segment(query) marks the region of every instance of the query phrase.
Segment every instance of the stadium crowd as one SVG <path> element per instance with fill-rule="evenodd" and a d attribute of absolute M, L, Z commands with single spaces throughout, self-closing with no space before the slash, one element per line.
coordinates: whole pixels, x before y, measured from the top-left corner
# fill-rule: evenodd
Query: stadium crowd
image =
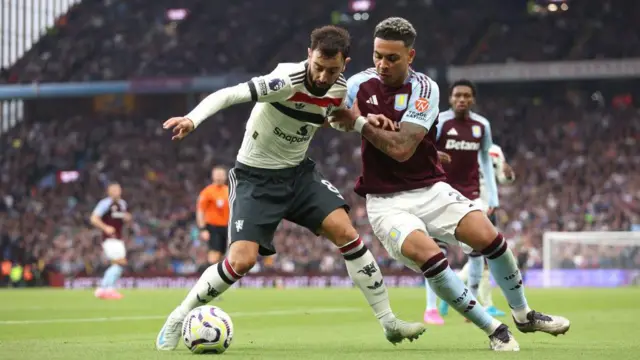
<path fill-rule="evenodd" d="M 106 263 L 101 259 L 100 234 L 88 225 L 88 217 L 110 180 L 120 182 L 135 219 L 127 237 L 130 271 L 153 270 L 187 274 L 206 266 L 206 245 L 199 242 L 193 215 L 198 192 L 208 181 L 208 172 L 215 163 L 231 166 L 241 139 L 249 106 L 240 106 L 216 115 L 183 143 L 173 145 L 160 126 L 163 119 L 146 114 L 73 116 L 55 119 L 55 114 L 28 120 L 0 137 L 0 259 L 33 265 L 35 271 L 54 269 L 67 275 L 100 273 Z M 233 72 L 266 72 L 282 59 L 304 59 L 309 27 L 326 23 L 330 10 L 340 8 L 338 0 L 291 5 L 291 1 L 277 0 L 267 3 L 255 0 L 233 2 L 185 0 L 182 6 L 190 11 L 184 22 L 166 21 L 167 0 L 139 1 L 91 0 L 76 5 L 33 49 L 2 75 L 10 82 L 110 80 L 141 76 L 178 76 Z M 500 188 L 499 226 L 519 251 L 530 251 L 529 266 L 539 268 L 541 238 L 543 230 L 626 230 L 640 222 L 640 112 L 633 104 L 605 104 L 591 109 L 589 95 L 565 93 L 559 98 L 516 96 L 507 91 L 480 98 L 479 112 L 491 120 L 496 143 L 502 146 L 518 177 L 514 185 Z M 415 23 L 421 35 L 417 58 L 424 64 L 521 61 L 638 56 L 639 35 L 624 30 L 627 22 L 637 18 L 638 2 L 623 0 L 629 7 L 612 6 L 612 1 L 587 1 L 581 11 L 520 21 L 510 7 L 468 1 L 458 7 L 440 0 L 379 2 L 369 24 L 390 13 L 417 19 L 416 5 L 428 10 Z M 372 236 L 362 199 L 351 191 L 360 168 L 359 137 L 325 129 L 313 141 L 311 155 L 352 206 L 352 218 L 383 268 L 400 268 Z M 276 233 L 277 256 L 262 259 L 257 270 L 291 272 L 332 272 L 342 268 L 342 261 L 333 244 L 285 221 Z M 578 251 L 567 247 L 560 266 L 568 268 L 640 267 L 639 248 L 608 248 L 602 252 L 586 246 Z M 354 40 L 354 54 L 370 54 L 370 25 L 347 23 Z M 60 183 L 56 171 L 77 170 L 80 176 Z M 353 68 L 370 67 L 368 56 L 358 56 Z M 450 256 L 454 267 L 463 264 L 464 256 L 455 250 Z M 618 24 L 599 32 L 603 20 Z M 544 47 L 529 45 L 531 36 Z"/>
<path fill-rule="evenodd" d="M 169 0 L 144 1 L 85 0 L 72 7 L 40 41 L 4 74 L 9 82 L 114 80 L 138 77 L 183 76 L 237 72 L 263 73 L 270 71 L 283 59 L 305 59 L 309 30 L 329 22 L 333 11 L 344 12 L 346 0 L 330 0 L 306 3 L 287 0 L 240 0 L 229 3 L 219 0 L 182 0 L 179 6 Z M 565 12 L 533 16 L 526 12 L 522 2 L 486 1 L 459 1 L 454 4 L 446 0 L 401 0 L 376 2 L 376 7 L 367 22 L 336 18 L 336 22 L 348 28 L 353 35 L 353 54 L 370 54 L 372 25 L 390 14 L 404 17 L 413 22 L 419 34 L 416 62 L 418 67 L 476 63 L 634 57 L 640 55 L 640 34 L 631 30 L 640 14 L 640 6 L 637 1 L 629 0 L 582 1 Z M 370 66 L 369 56 L 356 56 L 351 66 L 358 68 Z M 168 19 L 167 9 L 187 10 L 183 20 Z M 178 11 L 173 16 L 184 15 Z"/>

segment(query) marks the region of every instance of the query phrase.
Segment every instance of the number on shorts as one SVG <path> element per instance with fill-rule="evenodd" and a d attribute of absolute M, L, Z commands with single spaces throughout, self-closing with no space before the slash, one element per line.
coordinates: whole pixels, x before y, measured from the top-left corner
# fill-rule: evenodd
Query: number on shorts
<path fill-rule="evenodd" d="M 343 196 L 341 195 L 339 190 L 327 180 L 326 179 L 322 179 L 324 180 L 321 180 L 321 183 L 325 185 L 330 191 L 334 193 L 340 198 L 344 200 Z"/>

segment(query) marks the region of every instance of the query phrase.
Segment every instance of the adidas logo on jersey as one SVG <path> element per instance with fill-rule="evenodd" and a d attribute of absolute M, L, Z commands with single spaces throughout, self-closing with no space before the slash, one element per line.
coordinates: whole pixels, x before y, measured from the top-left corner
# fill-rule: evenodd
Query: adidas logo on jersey
<path fill-rule="evenodd" d="M 480 148 L 480 143 L 474 142 L 470 142 L 462 140 L 460 141 L 452 139 L 448 139 L 446 143 L 445 148 L 447 150 L 455 150 L 474 151 L 478 151 Z"/>
<path fill-rule="evenodd" d="M 452 136 L 458 136 L 458 132 L 454 129 L 456 128 L 451 128 L 447 133 L 447 135 Z"/>
<path fill-rule="evenodd" d="M 371 96 L 366 102 L 367 104 L 378 105 L 377 96 L 375 95 Z"/>

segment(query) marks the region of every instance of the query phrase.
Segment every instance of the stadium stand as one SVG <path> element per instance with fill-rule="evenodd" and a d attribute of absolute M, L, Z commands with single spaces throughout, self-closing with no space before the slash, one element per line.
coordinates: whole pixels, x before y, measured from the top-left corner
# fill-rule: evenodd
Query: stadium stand
<path fill-rule="evenodd" d="M 184 21 L 176 22 L 166 20 L 166 10 L 176 5 L 168 0 L 147 1 L 134 0 L 125 2 L 105 1 L 83 1 L 75 6 L 27 54 L 7 71 L 10 82 L 114 80 L 141 77 L 178 76 L 213 74 L 232 71 L 255 73 L 269 72 L 282 59 L 303 59 L 309 30 L 326 23 L 332 10 L 342 7 L 342 1 L 334 0 L 302 4 L 286 0 L 265 2 L 254 0 L 246 0 L 229 3 L 216 0 L 185 0 L 179 5 L 190 13 Z M 405 17 L 414 23 L 419 35 L 416 66 L 455 64 L 631 57 L 640 55 L 640 36 L 629 30 L 640 15 L 640 5 L 633 0 L 607 1 L 583 1 L 580 6 L 560 16 L 529 16 L 518 2 L 489 1 L 480 3 L 468 0 L 452 4 L 447 0 L 414 1 L 403 0 L 390 2 L 379 2 L 369 21 L 343 24 L 352 32 L 355 54 L 371 53 L 371 26 L 389 14 Z M 370 66 L 369 57 L 357 56 L 351 66 L 356 69 Z"/>

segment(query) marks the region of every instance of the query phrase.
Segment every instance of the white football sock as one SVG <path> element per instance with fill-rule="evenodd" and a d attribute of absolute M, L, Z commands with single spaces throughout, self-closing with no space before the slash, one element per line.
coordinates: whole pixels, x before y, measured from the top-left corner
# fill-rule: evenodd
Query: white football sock
<path fill-rule="evenodd" d="M 243 275 L 237 273 L 231 266 L 226 258 L 217 264 L 211 265 L 205 270 L 197 282 L 180 305 L 183 310 L 189 311 L 199 306 L 206 304 L 224 292 L 236 282 L 241 279 Z"/>
<path fill-rule="evenodd" d="M 377 317 L 380 321 L 383 324 L 395 318 L 390 306 L 387 289 L 383 281 L 382 275 L 375 259 L 360 238 L 359 238 L 341 247 L 340 251 L 344 258 L 349 275 L 354 283 L 358 286 Z"/>

